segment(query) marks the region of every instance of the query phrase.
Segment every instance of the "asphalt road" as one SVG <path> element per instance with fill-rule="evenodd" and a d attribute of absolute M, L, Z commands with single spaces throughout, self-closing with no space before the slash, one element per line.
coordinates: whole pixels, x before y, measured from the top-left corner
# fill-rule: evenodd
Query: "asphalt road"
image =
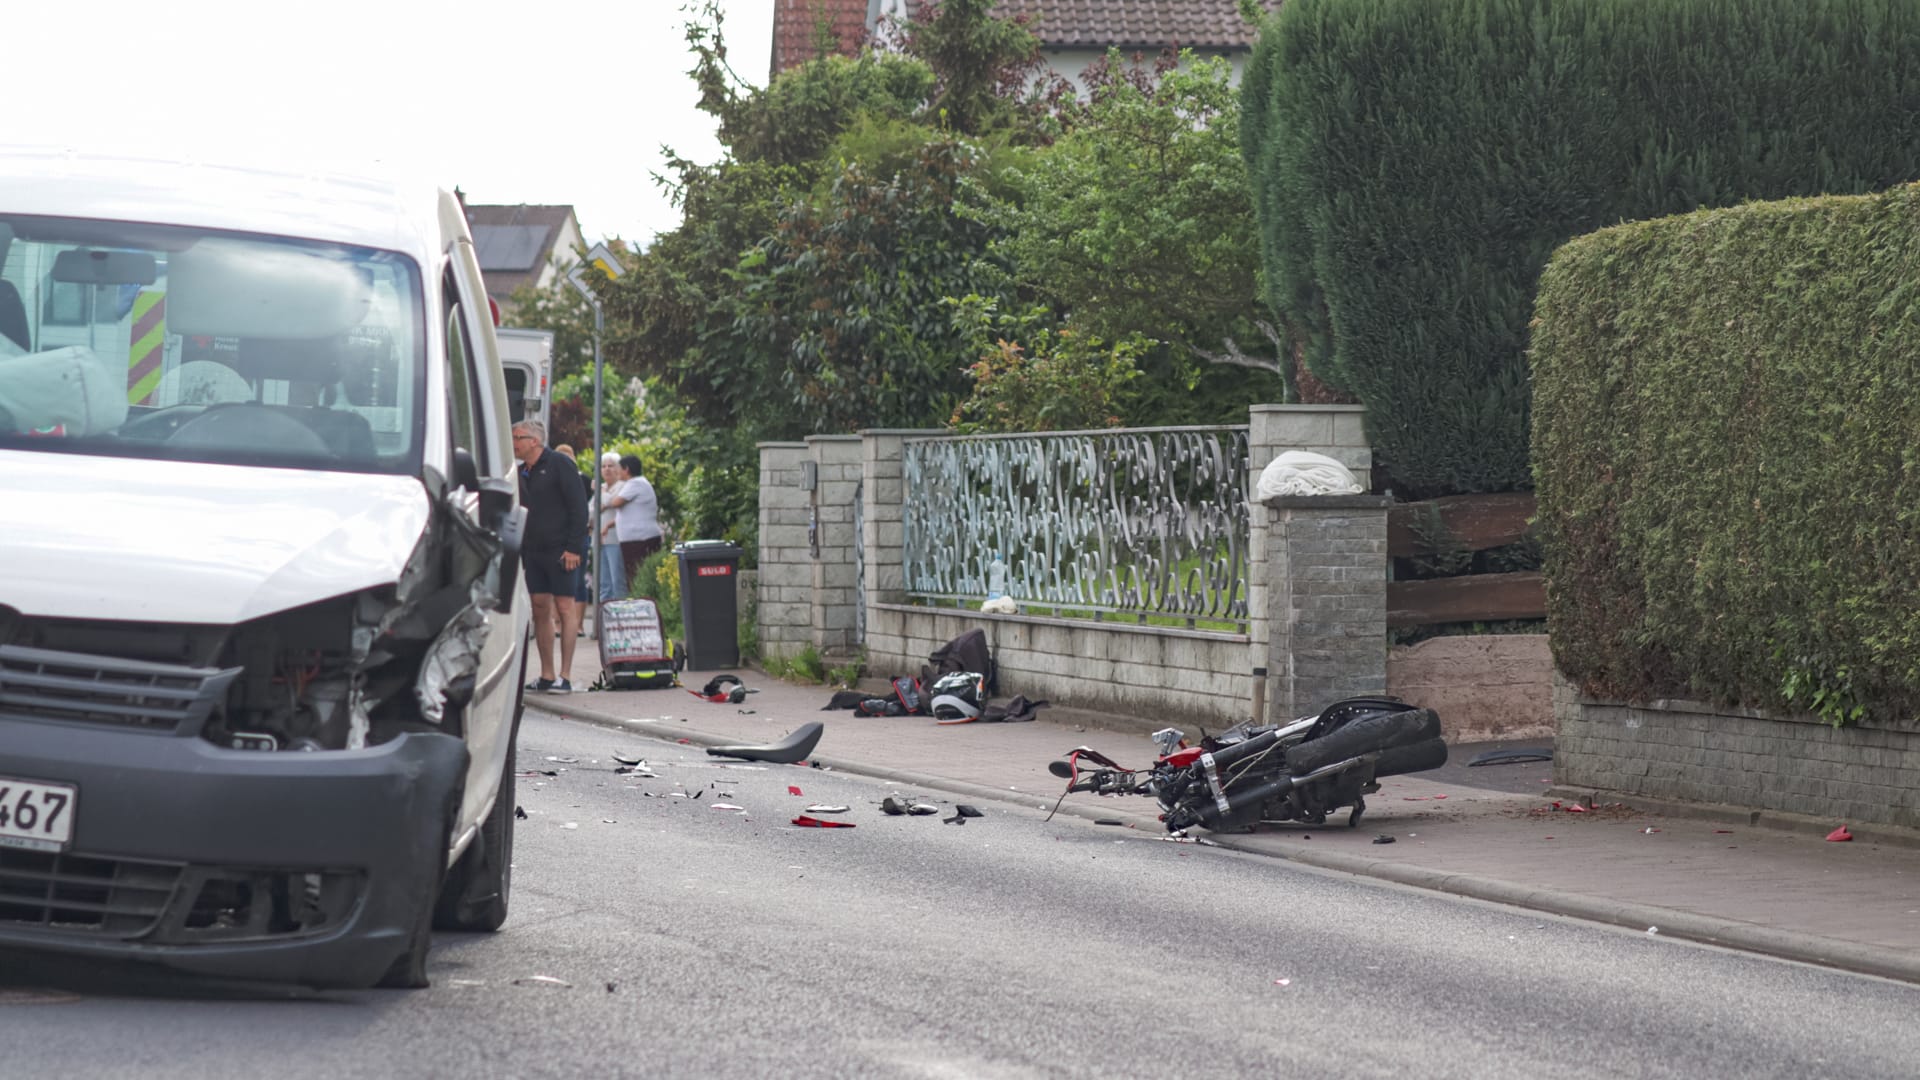
<path fill-rule="evenodd" d="M 1920 989 L 1378 884 L 1063 816 L 1045 824 L 1031 801 L 976 804 L 986 816 L 950 826 L 952 803 L 929 791 L 941 815 L 887 818 L 876 805 L 892 788 L 857 776 L 793 767 L 729 767 L 689 746 L 655 743 L 529 711 L 522 731 L 521 765 L 557 773 L 522 779 L 513 917 L 499 934 L 441 938 L 432 955 L 433 988 L 252 1000 L 124 990 L 73 976 L 1 974 L 0 1073 L 10 1077 L 671 1077 L 1239 1077 L 1297 1072 L 1320 1077 L 1912 1077 L 1920 1057 Z M 814 803 L 847 805 L 854 829 L 793 828 L 788 819 Z M 643 754 L 657 777 L 636 779 L 612 773 L 614 749 Z"/>

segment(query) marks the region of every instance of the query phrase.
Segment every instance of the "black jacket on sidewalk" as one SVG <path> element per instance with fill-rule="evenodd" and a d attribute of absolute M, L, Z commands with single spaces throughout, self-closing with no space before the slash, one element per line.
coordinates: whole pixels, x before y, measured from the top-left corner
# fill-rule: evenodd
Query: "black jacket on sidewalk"
<path fill-rule="evenodd" d="M 572 461 L 549 448 L 545 448 L 531 467 L 522 465 L 519 470 L 520 500 L 528 512 L 522 545 L 523 551 L 537 553 L 571 552 L 584 558 L 587 553 L 583 543 L 587 536 L 587 502 L 579 471 Z"/>

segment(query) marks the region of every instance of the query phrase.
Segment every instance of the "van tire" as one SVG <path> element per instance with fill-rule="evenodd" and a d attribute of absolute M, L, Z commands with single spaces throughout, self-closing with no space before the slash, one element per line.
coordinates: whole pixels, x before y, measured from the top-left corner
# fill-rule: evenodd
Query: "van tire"
<path fill-rule="evenodd" d="M 495 802 L 473 842 L 450 871 L 434 911 L 432 924 L 435 929 L 470 932 L 495 932 L 505 921 L 509 910 L 515 799 L 515 749 L 510 741 Z"/>
<path fill-rule="evenodd" d="M 515 807 L 517 734 L 524 708 L 526 655 L 523 651 L 521 678 L 516 681 L 516 697 L 503 766 L 493 807 L 480 826 L 478 834 L 448 874 L 434 911 L 433 924 L 434 929 L 470 932 L 494 932 L 504 923 L 509 912 Z"/>

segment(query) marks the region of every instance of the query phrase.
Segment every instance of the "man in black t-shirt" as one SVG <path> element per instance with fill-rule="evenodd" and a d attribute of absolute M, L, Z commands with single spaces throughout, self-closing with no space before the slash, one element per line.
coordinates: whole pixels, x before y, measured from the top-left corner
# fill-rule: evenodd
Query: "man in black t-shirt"
<path fill-rule="evenodd" d="M 528 420 L 513 425 L 513 449 L 519 464 L 520 499 L 527 512 L 522 545 L 523 570 L 531 602 L 539 677 L 526 688 L 537 691 L 570 692 L 569 677 L 575 649 L 575 635 L 562 631 L 572 625 L 574 594 L 573 572 L 586 557 L 581 543 L 587 535 L 587 504 L 579 472 L 571 460 L 545 447 L 546 431 L 539 421 Z M 556 675 L 553 640 L 559 637 L 560 666 Z"/>

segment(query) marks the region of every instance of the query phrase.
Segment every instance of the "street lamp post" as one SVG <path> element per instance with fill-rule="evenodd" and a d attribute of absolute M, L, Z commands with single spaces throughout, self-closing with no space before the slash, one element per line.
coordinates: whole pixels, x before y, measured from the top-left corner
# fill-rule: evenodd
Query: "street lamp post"
<path fill-rule="evenodd" d="M 603 422 L 603 397 L 604 365 L 602 347 L 604 332 L 604 318 L 602 301 L 586 281 L 586 267 L 590 265 L 598 268 L 610 278 L 619 277 L 622 268 L 611 250 L 604 244 L 596 244 L 588 253 L 586 259 L 572 268 L 567 275 L 569 283 L 585 297 L 592 307 L 594 318 L 593 345 L 594 374 L 593 441 L 593 474 L 595 478 L 596 490 L 600 490 L 599 470 L 604 453 Z M 597 498 L 590 510 L 590 574 L 594 582 L 594 596 L 598 594 L 603 561 L 601 529 L 596 511 L 601 500 Z M 595 636 L 600 633 L 601 617 L 596 613 Z"/>

